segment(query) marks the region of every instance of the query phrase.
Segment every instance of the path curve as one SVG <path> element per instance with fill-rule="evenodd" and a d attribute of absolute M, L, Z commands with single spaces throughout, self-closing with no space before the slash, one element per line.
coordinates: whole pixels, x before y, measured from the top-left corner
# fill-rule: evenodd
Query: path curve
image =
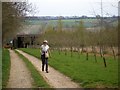
<path fill-rule="evenodd" d="M 10 75 L 9 80 L 7 86 L 7 88 L 32 88 L 32 84 L 33 80 L 29 71 L 26 66 L 24 62 L 13 50 L 9 50 L 10 54 L 11 64 Z"/>
<path fill-rule="evenodd" d="M 27 58 L 35 67 L 47 82 L 49 84 L 54 88 L 80 88 L 80 86 L 76 83 L 72 81 L 71 80 L 70 78 L 64 75 L 53 68 L 49 66 L 49 73 L 42 72 L 41 69 L 42 71 L 41 66 L 41 61 L 35 57 L 24 52 L 20 50 L 17 50 L 17 51 Z"/>

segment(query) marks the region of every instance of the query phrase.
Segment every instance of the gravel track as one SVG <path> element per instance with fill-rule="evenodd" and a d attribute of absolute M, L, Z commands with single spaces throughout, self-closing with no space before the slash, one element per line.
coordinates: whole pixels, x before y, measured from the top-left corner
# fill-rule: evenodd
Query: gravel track
<path fill-rule="evenodd" d="M 32 87 L 33 80 L 30 73 L 22 59 L 12 50 L 9 50 L 11 59 L 11 66 L 9 80 L 7 86 L 7 88 L 32 88 L 33 86 Z"/>
<path fill-rule="evenodd" d="M 42 70 L 41 67 L 41 63 L 42 65 L 41 61 L 42 60 L 40 60 L 35 57 L 24 52 L 20 50 L 17 50 L 17 51 L 27 58 L 35 67 L 43 77 L 50 86 L 51 84 L 51 87 L 56 88 L 80 88 L 80 86 L 76 83 L 72 81 L 71 80 L 70 78 L 64 75 L 53 68 L 49 66 L 49 73 L 47 73 L 40 70 Z"/>

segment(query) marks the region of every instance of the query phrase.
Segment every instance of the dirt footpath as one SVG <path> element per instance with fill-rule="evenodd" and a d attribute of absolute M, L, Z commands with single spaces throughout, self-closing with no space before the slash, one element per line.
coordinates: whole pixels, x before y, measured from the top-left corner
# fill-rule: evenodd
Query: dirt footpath
<path fill-rule="evenodd" d="M 23 55 L 28 59 L 29 59 L 29 60 L 36 68 L 43 77 L 48 83 L 49 84 L 53 87 L 56 88 L 79 88 L 80 86 L 76 83 L 72 81 L 71 80 L 71 79 L 57 71 L 51 67 L 49 65 L 49 73 L 44 72 L 40 71 L 42 70 L 41 67 L 41 61 L 38 59 L 22 51 L 18 50 L 17 51 Z"/>
<path fill-rule="evenodd" d="M 11 62 L 11 66 L 10 75 L 8 83 L 7 88 L 32 88 L 32 82 L 33 80 L 30 74 L 30 73 L 27 68 L 25 64 L 13 50 L 9 50 L 10 52 Z"/>

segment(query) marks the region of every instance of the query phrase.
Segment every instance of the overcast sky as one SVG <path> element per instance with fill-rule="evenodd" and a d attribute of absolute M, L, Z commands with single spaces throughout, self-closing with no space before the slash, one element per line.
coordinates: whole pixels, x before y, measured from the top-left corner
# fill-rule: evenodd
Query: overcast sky
<path fill-rule="evenodd" d="M 31 15 L 38 16 L 80 16 L 84 15 L 89 16 L 94 16 L 99 14 L 100 16 L 101 12 L 101 0 L 28 0 L 29 3 L 32 3 L 33 7 L 36 8 L 36 13 L 35 13 Z M 102 0 L 103 2 L 103 12 L 104 16 L 109 16 L 118 15 L 118 1 L 120 0 Z"/>

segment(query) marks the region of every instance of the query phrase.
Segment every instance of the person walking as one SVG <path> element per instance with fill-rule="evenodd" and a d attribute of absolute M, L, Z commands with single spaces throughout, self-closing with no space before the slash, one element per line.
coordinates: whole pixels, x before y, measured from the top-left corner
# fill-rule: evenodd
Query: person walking
<path fill-rule="evenodd" d="M 42 64 L 42 71 L 44 71 L 44 67 L 46 64 L 46 70 L 45 68 L 47 74 L 48 72 L 48 62 L 49 52 L 49 48 L 48 41 L 46 40 L 44 40 L 42 45 L 41 46 L 41 51 L 40 49 L 41 54 Z"/>

